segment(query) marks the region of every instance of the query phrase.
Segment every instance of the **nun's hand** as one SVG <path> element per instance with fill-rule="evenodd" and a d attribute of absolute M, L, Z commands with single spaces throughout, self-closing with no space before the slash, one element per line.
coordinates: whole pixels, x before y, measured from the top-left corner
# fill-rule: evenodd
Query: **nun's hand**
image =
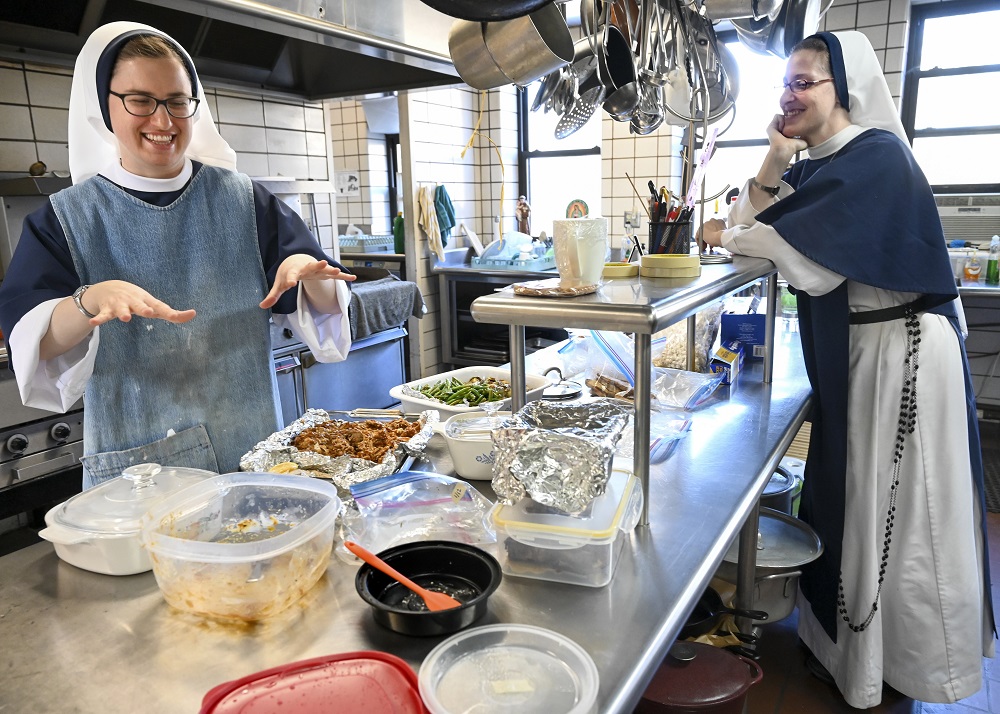
<path fill-rule="evenodd" d="M 260 304 L 260 308 L 267 309 L 272 307 L 283 293 L 297 285 L 300 281 L 321 280 L 341 280 L 350 282 L 356 279 L 355 275 L 343 272 L 339 268 L 332 266 L 325 260 L 317 260 L 308 254 L 294 254 L 285 259 L 279 267 L 272 288 Z"/>
<path fill-rule="evenodd" d="M 177 310 L 155 297 L 137 285 L 122 280 L 110 280 L 92 284 L 80 299 L 86 310 L 96 315 L 88 321 L 92 328 L 116 319 L 128 323 L 134 315 L 147 318 L 160 319 L 173 323 L 186 323 L 196 316 L 195 310 Z"/>
<path fill-rule="evenodd" d="M 781 114 L 776 114 L 767 128 L 767 134 L 771 148 L 779 153 L 786 161 L 790 161 L 797 152 L 806 150 L 809 146 L 803 139 L 795 137 L 788 137 L 783 133 L 784 127 L 784 116 Z"/>
<path fill-rule="evenodd" d="M 720 247 L 722 240 L 722 234 L 726 227 L 726 222 L 720 219 L 712 219 L 706 220 L 703 226 L 699 230 L 696 236 L 696 239 L 699 245 L 705 244 L 712 247 Z"/>

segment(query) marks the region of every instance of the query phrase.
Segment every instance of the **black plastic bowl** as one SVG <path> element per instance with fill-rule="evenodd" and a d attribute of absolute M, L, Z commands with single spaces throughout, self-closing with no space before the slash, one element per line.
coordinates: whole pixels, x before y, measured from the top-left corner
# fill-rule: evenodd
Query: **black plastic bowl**
<path fill-rule="evenodd" d="M 375 621 L 386 628 L 405 635 L 432 636 L 452 633 L 469 626 L 487 612 L 487 600 L 500 584 L 502 576 L 499 564 L 493 556 L 473 546 L 449 541 L 424 541 L 399 545 L 378 553 L 379 557 L 418 585 L 433 590 L 446 592 L 462 602 L 461 607 L 435 612 L 427 610 L 418 596 L 388 576 L 366 564 L 362 565 L 356 577 L 356 588 L 361 597 L 372 607 Z"/>

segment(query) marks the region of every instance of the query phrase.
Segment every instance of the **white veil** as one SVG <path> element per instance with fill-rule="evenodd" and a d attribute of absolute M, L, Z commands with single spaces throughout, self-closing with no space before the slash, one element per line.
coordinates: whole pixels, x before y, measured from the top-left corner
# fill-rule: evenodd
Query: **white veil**
<path fill-rule="evenodd" d="M 867 128 L 880 128 L 894 133 L 909 147 L 909 142 L 887 84 L 880 64 L 868 37 L 860 31 L 838 31 L 832 33 L 841 44 L 842 53 L 850 102 L 849 116 L 853 124 Z M 839 69 L 835 65 L 833 69 L 835 77 Z M 831 55 L 831 64 L 836 64 Z"/>
<path fill-rule="evenodd" d="M 145 25 L 123 21 L 102 25 L 90 35 L 76 61 L 71 87 L 68 142 L 70 171 L 73 183 L 79 183 L 93 176 L 110 165 L 118 163 L 120 156 L 117 139 L 105 124 L 100 104 L 107 99 L 98 96 L 96 78 L 98 61 L 106 48 L 121 35 L 138 30 L 161 36 L 170 42 L 186 57 L 192 68 L 193 64 L 185 49 L 165 33 Z M 199 79 L 194 77 L 196 96 L 201 100 L 192 125 L 192 138 L 185 155 L 190 159 L 232 170 L 236 169 L 236 154 L 218 132 Z"/>

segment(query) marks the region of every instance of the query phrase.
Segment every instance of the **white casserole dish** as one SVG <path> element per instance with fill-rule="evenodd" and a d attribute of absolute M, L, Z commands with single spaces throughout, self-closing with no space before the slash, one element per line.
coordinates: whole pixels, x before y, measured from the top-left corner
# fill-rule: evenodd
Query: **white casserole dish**
<path fill-rule="evenodd" d="M 147 510 L 167 496 L 187 486 L 216 475 L 210 471 L 188 468 L 162 467 L 157 464 L 140 464 L 126 469 L 121 476 L 78 494 L 49 510 L 45 517 L 46 527 L 39 532 L 40 537 L 53 543 L 57 556 L 71 565 L 94 572 L 111 575 L 129 575 L 149 571 L 153 567 L 148 555 L 140 542 L 140 520 Z"/>
<path fill-rule="evenodd" d="M 450 406 L 439 401 L 423 398 L 405 393 L 404 386 L 415 389 L 451 378 L 466 382 L 474 377 L 493 378 L 510 381 L 510 368 L 486 366 L 470 366 L 409 382 L 393 387 L 388 394 L 401 402 L 403 412 L 418 412 L 430 409 L 438 410 L 443 420 L 455 414 L 482 412 L 481 406 Z M 542 393 L 551 383 L 550 379 L 540 374 L 526 373 L 525 377 L 526 393 L 526 403 L 542 398 Z M 502 401 L 500 409 L 510 410 L 510 398 Z"/>
<path fill-rule="evenodd" d="M 490 431 L 491 417 L 481 411 L 464 414 L 456 414 L 448 418 L 439 429 L 445 438 L 455 471 L 460 477 L 470 480 L 491 480 L 493 475 L 494 447 Z M 511 415 L 510 411 L 497 412 L 495 418 L 498 425 Z"/>

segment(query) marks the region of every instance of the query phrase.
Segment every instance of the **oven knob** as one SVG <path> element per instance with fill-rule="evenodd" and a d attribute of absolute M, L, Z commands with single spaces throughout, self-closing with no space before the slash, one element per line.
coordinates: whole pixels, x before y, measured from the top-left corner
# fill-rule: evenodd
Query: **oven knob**
<path fill-rule="evenodd" d="M 6 448 L 12 453 L 16 455 L 22 454 L 28 447 L 29 443 L 28 439 L 24 434 L 16 433 L 8 438 L 6 442 Z"/>
<path fill-rule="evenodd" d="M 67 423 L 59 422 L 52 426 L 50 430 L 50 435 L 52 439 L 58 442 L 63 442 L 67 440 L 71 434 L 71 428 Z"/>

